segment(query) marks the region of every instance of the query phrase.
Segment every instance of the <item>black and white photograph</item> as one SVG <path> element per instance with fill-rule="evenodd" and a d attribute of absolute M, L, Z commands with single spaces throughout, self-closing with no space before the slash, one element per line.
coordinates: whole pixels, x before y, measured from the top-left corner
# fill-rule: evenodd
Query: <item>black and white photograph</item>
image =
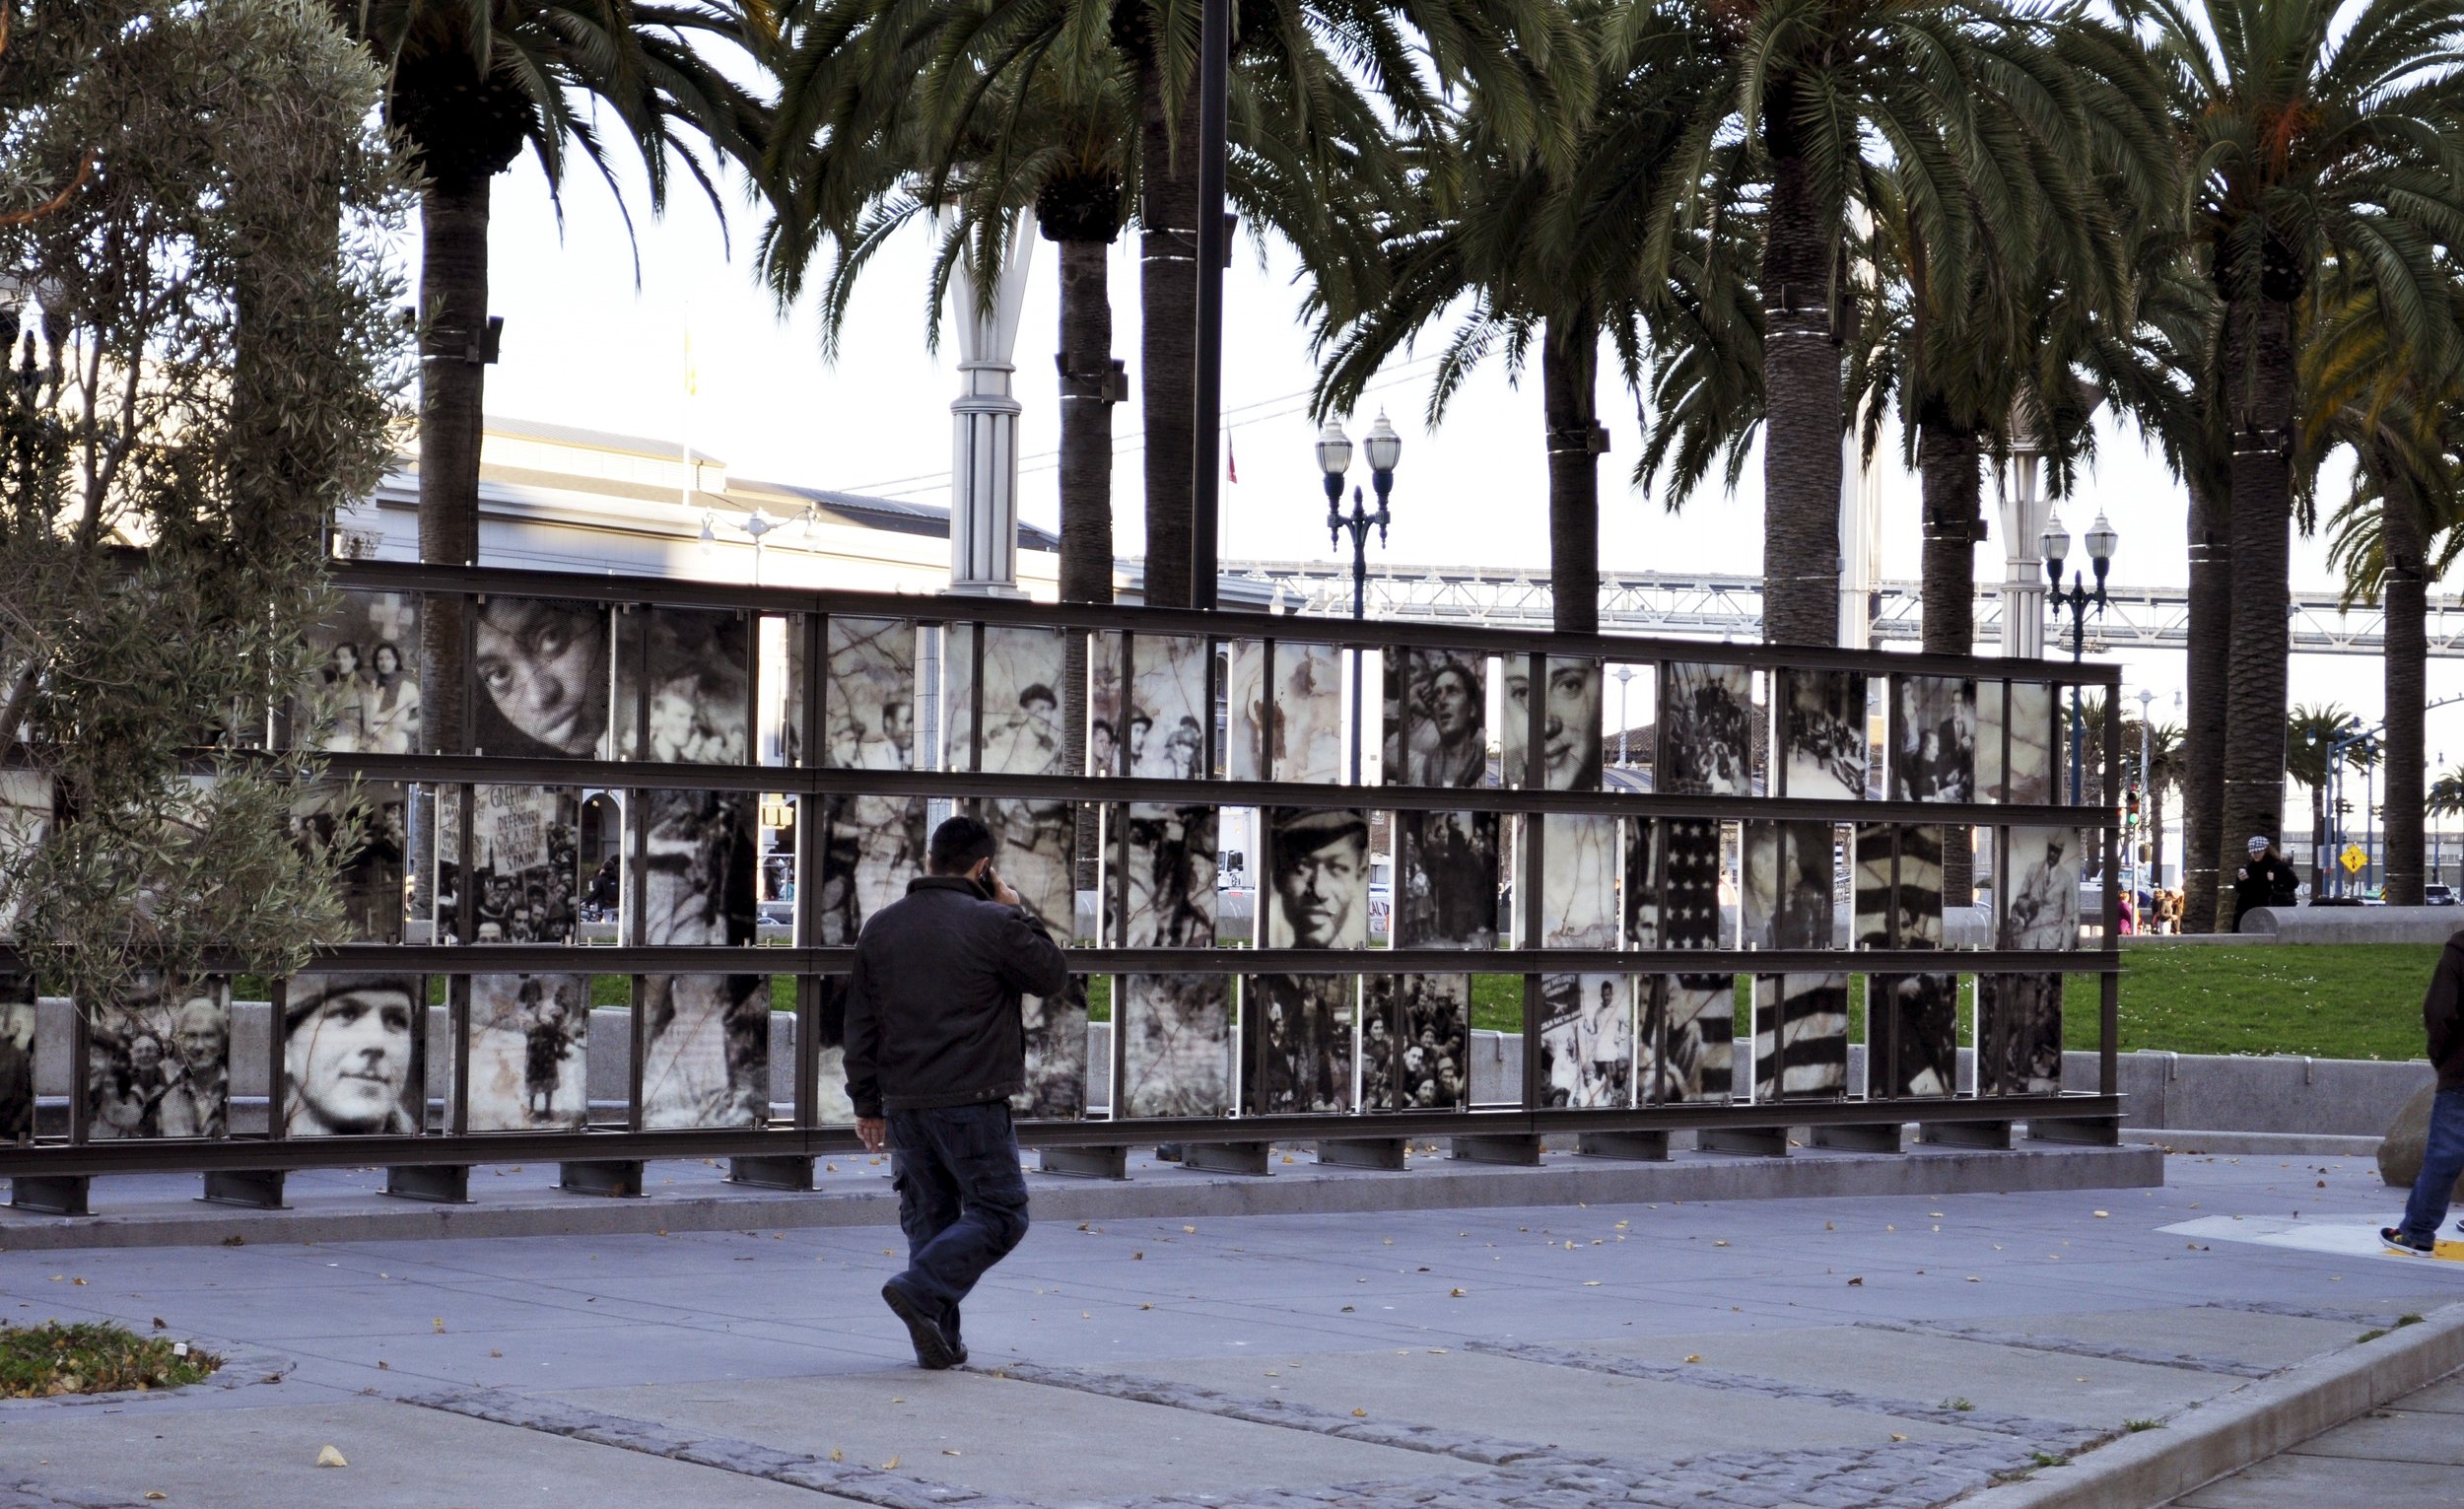
<path fill-rule="evenodd" d="M 347 941 L 396 944 L 404 941 L 408 789 L 402 783 L 355 782 L 349 785 L 325 784 L 301 789 L 293 804 L 290 822 L 295 843 L 332 871 L 343 908 Z"/>
<path fill-rule="evenodd" d="M 1357 977 L 1345 975 L 1266 975 L 1248 977 L 1243 986 L 1243 1029 L 1252 1042 L 1250 1073 L 1245 1077 L 1245 1098 L 1251 1114 L 1307 1113 L 1346 1113 L 1352 1109 L 1354 991 Z"/>
<path fill-rule="evenodd" d="M 1647 995 L 1642 1045 L 1653 1057 L 1643 1080 L 1644 1095 L 1653 1103 L 1726 1101 L 1732 1093 L 1736 1003 L 1734 977 L 1727 974 L 1667 976 Z"/>
<path fill-rule="evenodd" d="M 1198 975 L 1131 975 L 1119 978 L 1122 1008 L 1115 1012 L 1123 1037 L 1123 1083 L 1114 1114 L 1130 1118 L 1224 1115 L 1232 1109 L 1230 977 Z"/>
<path fill-rule="evenodd" d="M 421 687 L 419 679 L 420 600 L 415 593 L 346 589 L 336 592 L 336 611 L 308 631 L 306 642 L 317 662 L 290 711 L 292 747 L 337 753 L 410 754 L 421 748 Z"/>
<path fill-rule="evenodd" d="M 1500 818 L 1496 812 L 1451 811 L 1398 812 L 1393 816 L 1397 858 L 1394 904 L 1397 947 L 1491 949 L 1496 946 L 1500 896 L 1499 856 Z"/>
<path fill-rule="evenodd" d="M 1798 798 L 1859 799 L 1866 795 L 1868 785 L 1867 676 L 1864 672 L 1833 670 L 1789 670 L 1783 674 L 1781 795 Z"/>
<path fill-rule="evenodd" d="M 1458 788 L 1488 786 L 1486 656 L 1482 652 L 1396 647 L 1384 652 L 1384 721 L 1383 780 L 1388 784 Z"/>
<path fill-rule="evenodd" d="M 1834 826 L 1818 822 L 1750 822 L 1744 824 L 1744 880 L 1741 899 L 1743 947 L 1758 949 L 1825 949 L 1835 946 Z"/>
<path fill-rule="evenodd" d="M 1072 975 L 1067 994 L 1054 997 L 1021 996 L 1024 1057 L 1024 1088 L 1010 1100 L 1014 1115 L 1041 1120 L 1075 1119 L 1084 1116 L 1086 1103 L 1088 1019 L 1085 977 Z"/>
<path fill-rule="evenodd" d="M 35 1124 L 34 1060 L 37 1011 L 34 977 L 27 975 L 0 975 L 0 1144 L 31 1141 Z"/>
<path fill-rule="evenodd" d="M 1978 976 L 1978 1093 L 1982 1095 L 2056 1094 L 2062 1089 L 2063 995 L 2064 975 L 2050 974 L 1991 974 Z"/>
<path fill-rule="evenodd" d="M 228 976 L 184 977 L 140 972 L 118 996 L 90 1011 L 87 1073 L 88 1135 L 90 1139 L 219 1138 L 227 1133 L 230 1093 L 231 994 Z"/>
<path fill-rule="evenodd" d="M 2053 688 L 2047 683 L 1988 681 L 1979 686 L 1978 783 L 1982 800 L 2014 804 L 2050 804 L 2057 800 L 2054 779 L 2056 705 Z"/>
<path fill-rule="evenodd" d="M 1722 883 L 1724 837 L 1722 824 L 1716 820 L 1676 818 L 1664 821 L 1663 891 L 1660 921 L 1662 946 L 1672 949 L 1713 949 L 1728 946 L 1730 934 L 1723 916 Z"/>
<path fill-rule="evenodd" d="M 414 1030 L 426 1014 L 424 981 L 419 975 L 340 974 L 294 976 L 288 982 L 283 1006 L 283 1124 L 286 1136 L 411 1134 L 420 1129 L 424 1099 L 420 1066 L 425 1034 Z"/>
<path fill-rule="evenodd" d="M 848 1092 L 845 1064 L 847 998 L 850 983 L 846 975 L 819 975 L 819 1000 L 816 1012 L 817 1079 L 814 1092 L 817 1124 L 828 1126 L 850 1126 L 855 1120 L 854 1106 Z"/>
<path fill-rule="evenodd" d="M 586 1039 L 589 1022 L 590 976 L 576 974 L 497 974 L 470 977 L 467 1104 L 467 1130 L 474 1132 L 581 1130 L 588 1121 Z"/>
<path fill-rule="evenodd" d="M 650 946 L 742 946 L 754 942 L 757 913 L 756 796 L 753 792 L 650 789 L 636 797 L 647 823 L 646 869 L 638 943 Z"/>
<path fill-rule="evenodd" d="M 47 774 L 31 771 L 0 771 L 0 940 L 15 936 L 18 916 L 24 906 L 28 857 L 41 844 L 49 829 L 53 807 L 51 779 Z"/>
<path fill-rule="evenodd" d="M 1601 788 L 1604 752 L 1603 702 L 1603 665 L 1599 660 L 1574 657 L 1548 657 L 1541 715 L 1541 766 L 1545 789 L 1592 790 Z M 1503 785 L 1518 789 L 1529 785 L 1530 695 L 1531 655 L 1509 655 L 1502 658 L 1502 688 L 1499 736 Z"/>
<path fill-rule="evenodd" d="M 1125 776 L 1130 773 L 1126 742 L 1124 694 L 1127 653 L 1124 635 L 1118 631 L 1097 631 L 1088 637 L 1089 699 L 1086 748 L 1086 772 L 1097 777 Z"/>
<path fill-rule="evenodd" d="M 620 759 L 678 763 L 742 765 L 748 758 L 752 687 L 751 682 L 752 619 L 733 611 L 648 607 L 618 616 L 617 742 Z"/>
<path fill-rule="evenodd" d="M 1126 947 L 1213 947 L 1216 927 L 1218 809 L 1209 805 L 1139 804 L 1121 807 L 1123 886 L 1106 895 L 1111 904 L 1126 890 L 1127 920 L 1111 933 Z"/>
<path fill-rule="evenodd" d="M 2081 919 L 2080 890 L 2084 848 L 2081 831 L 2065 827 L 2005 829 L 2000 832 L 2003 906 L 1999 943 L 2006 949 L 2069 950 L 2078 947 Z"/>
<path fill-rule="evenodd" d="M 1752 791 L 1753 725 L 1756 716 L 1751 672 L 1745 666 L 1691 662 L 1668 662 L 1663 666 L 1655 781 L 1657 791 L 1676 794 L 1747 795 Z"/>
<path fill-rule="evenodd" d="M 1267 808 L 1264 810 L 1269 859 L 1269 887 L 1265 897 L 1266 948 L 1363 948 L 1368 945 L 1369 898 L 1368 815 L 1359 809 Z"/>
<path fill-rule="evenodd" d="M 802 614 L 770 614 L 760 618 L 757 631 L 758 657 L 761 669 L 758 691 L 757 736 L 760 748 L 760 764 L 771 767 L 794 768 L 803 765 L 808 742 L 804 725 L 806 677 L 808 672 L 807 616 Z"/>
<path fill-rule="evenodd" d="M 824 797 L 818 929 L 821 946 L 854 945 L 864 921 L 905 894 L 909 881 L 924 872 L 927 809 L 925 798 L 839 794 Z"/>
<path fill-rule="evenodd" d="M 992 867 L 1020 895 L 1022 907 L 1046 925 L 1056 939 L 1065 941 L 1075 936 L 1074 841 L 1075 806 L 1068 802 L 1032 799 L 998 798 L 979 802 L 978 816 L 991 830 L 995 846 Z M 1211 898 L 1212 875 L 1206 879 Z"/>
<path fill-rule="evenodd" d="M 1464 975 L 1389 975 L 1365 977 L 1361 1056 L 1361 1107 L 1364 1111 L 1460 1110 L 1470 1106 L 1469 1017 L 1472 977 Z"/>
<path fill-rule="evenodd" d="M 1622 827 L 1623 880 L 1620 894 L 1624 912 L 1625 947 L 1640 949 L 1661 947 L 1662 877 L 1665 864 L 1665 825 L 1660 819 L 1628 818 Z"/>
<path fill-rule="evenodd" d="M 579 891 L 578 793 L 573 788 L 491 785 L 472 788 L 471 874 L 466 885 L 461 872 L 461 789 L 443 788 L 437 803 L 439 852 L 436 926 L 441 941 L 463 941 L 461 909 L 467 896 L 473 922 L 468 942 L 572 943 L 576 934 Z"/>
<path fill-rule="evenodd" d="M 1958 977 L 1951 973 L 1869 976 L 1867 1009 L 1867 1098 L 1872 1099 L 1944 1098 L 1955 1093 Z"/>
<path fill-rule="evenodd" d="M 491 596 L 476 604 L 473 666 L 477 689 L 471 728 L 474 751 L 494 756 L 609 758 L 612 690 L 611 618 L 605 607 L 582 602 Z"/>
<path fill-rule="evenodd" d="M 1201 779 L 1208 775 L 1205 730 L 1211 720 L 1208 642 L 1201 637 L 1143 635 L 1131 637 L 1131 674 L 1124 751 L 1129 776 L 1150 779 Z"/>
<path fill-rule="evenodd" d="M 1895 800 L 1965 802 L 1976 800 L 1977 683 L 1971 678 L 1902 675 L 1891 678 L 1889 796 Z"/>
<path fill-rule="evenodd" d="M 766 975 L 648 975 L 644 980 L 645 1026 L 641 1117 L 645 1130 L 757 1126 L 767 1121 L 770 1113 L 770 1046 L 771 981 Z"/>
<path fill-rule="evenodd" d="M 1862 824 L 1856 830 L 1853 930 L 1855 945 L 1861 948 L 1937 948 L 1945 944 L 1942 858 L 1944 829 L 1933 825 Z"/>
<path fill-rule="evenodd" d="M 1843 974 L 1788 974 L 1756 977 L 1754 984 L 1755 1066 L 1754 1102 L 1759 1104 L 1787 1100 L 1837 1099 L 1846 1093 L 1849 977 Z"/>
<path fill-rule="evenodd" d="M 832 616 L 826 622 L 823 765 L 837 769 L 908 770 L 916 768 L 917 625 L 911 620 Z"/>
<path fill-rule="evenodd" d="M 1550 1108 L 1625 1107 L 1632 1104 L 1635 1025 L 1631 977 L 1607 974 L 1565 974 L 1540 976 L 1542 1028 L 1540 1040 L 1542 1104 Z"/>
<path fill-rule="evenodd" d="M 1228 779 L 1335 785 L 1346 782 L 1342 657 L 1333 645 L 1236 639 L 1230 646 L 1227 705 L 1229 727 L 1225 764 Z M 1266 662 L 1271 648 L 1271 676 Z"/>
<path fill-rule="evenodd" d="M 963 623 L 948 628 L 944 651 L 949 769 L 1022 775 L 1061 775 L 1065 764 L 1065 731 L 1061 711 L 1067 671 L 1067 640 L 1062 630 L 1040 627 Z M 982 670 L 980 685 L 976 667 L 980 648 Z"/>
<path fill-rule="evenodd" d="M 1540 939 L 1543 948 L 1613 948 L 1617 946 L 1617 886 L 1620 864 L 1617 818 L 1605 814 L 1549 814 L 1539 819 L 1541 842 Z"/>

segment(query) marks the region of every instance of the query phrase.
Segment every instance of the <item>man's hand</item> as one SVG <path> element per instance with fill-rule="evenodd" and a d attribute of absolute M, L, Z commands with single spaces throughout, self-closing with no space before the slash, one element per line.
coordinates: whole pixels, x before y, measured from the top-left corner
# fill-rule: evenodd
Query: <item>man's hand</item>
<path fill-rule="evenodd" d="M 996 871 L 988 866 L 983 877 L 990 883 L 992 890 L 992 899 L 1000 904 L 1015 907 L 1021 905 L 1021 896 Z"/>
<path fill-rule="evenodd" d="M 856 1128 L 859 1140 L 867 1152 L 877 1154 L 883 1151 L 886 1143 L 886 1122 L 884 1118 L 872 1118 L 858 1117 L 856 1122 Z"/>

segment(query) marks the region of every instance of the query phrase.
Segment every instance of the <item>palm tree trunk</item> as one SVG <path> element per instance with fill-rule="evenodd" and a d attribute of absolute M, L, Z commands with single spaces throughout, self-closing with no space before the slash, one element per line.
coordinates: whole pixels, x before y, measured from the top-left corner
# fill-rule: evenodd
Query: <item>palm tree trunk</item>
<path fill-rule="evenodd" d="M 469 566 L 478 560 L 478 487 L 484 420 L 484 368 L 477 356 L 487 319 L 490 177 L 474 176 L 434 180 L 423 197 L 422 309 L 431 323 L 422 360 L 419 440 L 419 528 L 422 562 Z M 423 737 L 430 747 L 454 752 L 465 749 L 463 598 L 432 595 L 422 615 Z"/>
<path fill-rule="evenodd" d="M 1765 642 L 1828 647 L 1837 644 L 1843 413 L 1840 356 L 1830 317 L 1828 243 L 1806 159 L 1793 148 L 1793 88 L 1774 89 L 1764 105 L 1774 173 L 1760 276 L 1765 323 L 1763 630 Z"/>
<path fill-rule="evenodd" d="M 1980 500 L 1981 443 L 1975 431 L 1952 425 L 1942 403 L 1930 399 L 1920 409 L 1918 450 L 1924 524 L 1921 569 L 1921 649 L 1928 652 L 1968 655 L 1974 652 L 1973 546 Z M 1943 904 L 1947 907 L 1968 906 L 1972 900 L 1971 830 L 1954 826 L 1944 830 Z"/>
<path fill-rule="evenodd" d="M 2325 895 L 2327 891 L 2328 844 L 2328 820 L 2326 806 L 2327 775 L 2322 775 L 2321 780 L 2311 788 L 2313 875 L 2311 883 L 2313 900 Z"/>
<path fill-rule="evenodd" d="M 1113 600 L 1112 449 L 1112 312 L 1109 301 L 1109 240 L 1060 240 L 1061 502 L 1060 596 L 1063 601 L 1108 603 Z M 1074 775 L 1084 772 L 1088 694 L 1087 638 L 1081 633 L 1067 636 L 1064 704 L 1065 770 Z M 1075 852 L 1077 889 L 1088 889 L 1096 883 L 1100 827 L 1092 807 L 1077 812 Z"/>
<path fill-rule="evenodd" d="M 2383 590 L 2386 775 L 2384 805 L 2384 898 L 2389 905 L 2421 905 L 2425 878 L 2424 813 L 2426 790 L 2425 711 L 2426 687 L 2426 583 L 2422 519 L 2415 500 L 2392 489 L 2382 504 L 2382 534 L 2388 571 Z"/>
<path fill-rule="evenodd" d="M 1196 369 L 1198 97 L 1193 86 L 1174 113 L 1165 100 L 1161 38 L 1155 38 L 1141 67 L 1141 362 L 1140 380 L 1146 518 L 1145 601 L 1151 605 L 1186 607 L 1193 603 L 1194 392 Z"/>
<path fill-rule="evenodd" d="M 1598 566 L 1599 511 L 1596 389 L 1599 329 L 1588 309 L 1546 321 L 1540 358 L 1547 448 L 1553 627 L 1562 632 L 1596 633 L 1598 629 L 1599 573 Z"/>
<path fill-rule="evenodd" d="M 2163 833 L 2164 825 L 2164 805 L 2161 793 L 2164 787 L 2157 783 L 2150 782 L 2147 796 L 2149 859 L 2148 872 L 2152 879 L 2151 890 L 2161 888 L 2162 865 L 2164 855 Z"/>
<path fill-rule="evenodd" d="M 2231 537 L 2234 568 L 2234 608 L 2227 670 L 2221 840 L 2237 847 L 2250 835 L 2274 835 L 2281 823 L 2286 770 L 2291 475 L 2288 449 L 2293 385 L 2291 303 L 2259 294 L 2230 300 L 2226 310 L 2225 371 L 2232 402 Z M 2220 899 L 2220 927 L 2230 926 Z"/>
<path fill-rule="evenodd" d="M 2226 666 L 2233 611 L 2227 492 L 2221 496 L 2194 472 L 2186 481 L 2190 502 L 2188 525 L 2187 681 L 2182 775 L 2184 829 L 2182 927 L 2185 933 L 2214 931 L 2218 905 Z"/>

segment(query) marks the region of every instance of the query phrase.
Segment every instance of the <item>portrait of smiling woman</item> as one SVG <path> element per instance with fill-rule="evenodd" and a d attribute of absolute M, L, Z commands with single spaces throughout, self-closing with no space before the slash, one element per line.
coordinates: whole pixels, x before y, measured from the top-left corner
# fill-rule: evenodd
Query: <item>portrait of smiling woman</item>
<path fill-rule="evenodd" d="M 479 690 L 472 730 L 474 748 L 491 755 L 605 757 L 611 689 L 608 619 L 603 608 L 580 602 L 493 597 L 479 606 L 474 645 L 475 671 Z"/>

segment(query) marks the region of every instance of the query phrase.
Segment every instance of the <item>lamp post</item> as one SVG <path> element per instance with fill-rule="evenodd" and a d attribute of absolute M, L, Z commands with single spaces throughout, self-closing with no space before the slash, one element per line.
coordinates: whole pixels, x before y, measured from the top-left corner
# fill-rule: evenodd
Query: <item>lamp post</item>
<path fill-rule="evenodd" d="M 748 536 L 753 544 L 753 563 L 752 585 L 761 586 L 765 537 L 769 534 L 800 520 L 806 524 L 808 533 L 815 517 L 815 508 L 809 504 L 805 509 L 786 519 L 773 520 L 757 507 L 740 521 L 731 519 L 721 520 L 714 511 L 706 511 L 700 533 L 700 552 L 706 562 L 714 560 L 719 537 L 717 531 L 721 523 Z"/>
<path fill-rule="evenodd" d="M 2155 806 L 2151 765 L 2151 709 L 2156 694 L 2144 688 L 2138 697 L 2142 710 L 2142 741 L 2140 753 L 2140 799 L 2141 827 L 2133 837 L 2130 869 L 2138 877 L 2131 892 L 2134 909 L 2138 906 L 2138 889 L 2145 879 L 2140 857 L 2141 848 L 2148 840 L 2148 821 L 2153 815 Z M 2153 891 L 2153 883 L 2146 887 Z"/>
<path fill-rule="evenodd" d="M 1628 765 L 1628 733 L 1630 722 L 1627 700 L 1630 682 L 1634 673 L 1632 665 L 1621 664 L 1617 667 L 1616 676 L 1620 683 L 1620 721 L 1617 764 L 1622 768 Z"/>
<path fill-rule="evenodd" d="M 1353 487 L 1350 514 L 1342 512 L 1342 489 L 1354 446 L 1336 419 L 1328 418 L 1315 445 L 1328 499 L 1331 543 L 1338 546 L 1346 528 L 1351 536 L 1353 559 L 1353 615 L 1356 621 L 1365 619 L 1366 543 L 1369 529 L 1374 525 L 1383 546 L 1391 516 L 1389 502 L 1403 440 L 1382 411 L 1362 446 L 1379 505 L 1373 514 L 1365 510 L 1359 487 Z M 1361 651 L 1356 645 L 1352 650 L 1351 784 L 1360 785 L 1362 769 L 1361 723 L 1364 695 Z"/>
<path fill-rule="evenodd" d="M 2056 514 L 2050 516 L 2039 540 L 2051 588 L 2049 596 L 2058 612 L 2067 610 L 2071 618 L 2073 661 L 2077 666 L 2084 657 L 2085 622 L 2091 608 L 2099 615 L 2107 604 L 2106 580 L 2118 537 L 2101 512 L 2085 539 L 2095 582 L 2092 592 L 2086 588 L 2077 570 L 2067 590 L 2061 586 L 2062 568 L 2072 540 Z M 2072 692 L 2070 802 L 2076 806 L 2082 801 L 2083 712 L 2081 687 L 2074 679 Z"/>

